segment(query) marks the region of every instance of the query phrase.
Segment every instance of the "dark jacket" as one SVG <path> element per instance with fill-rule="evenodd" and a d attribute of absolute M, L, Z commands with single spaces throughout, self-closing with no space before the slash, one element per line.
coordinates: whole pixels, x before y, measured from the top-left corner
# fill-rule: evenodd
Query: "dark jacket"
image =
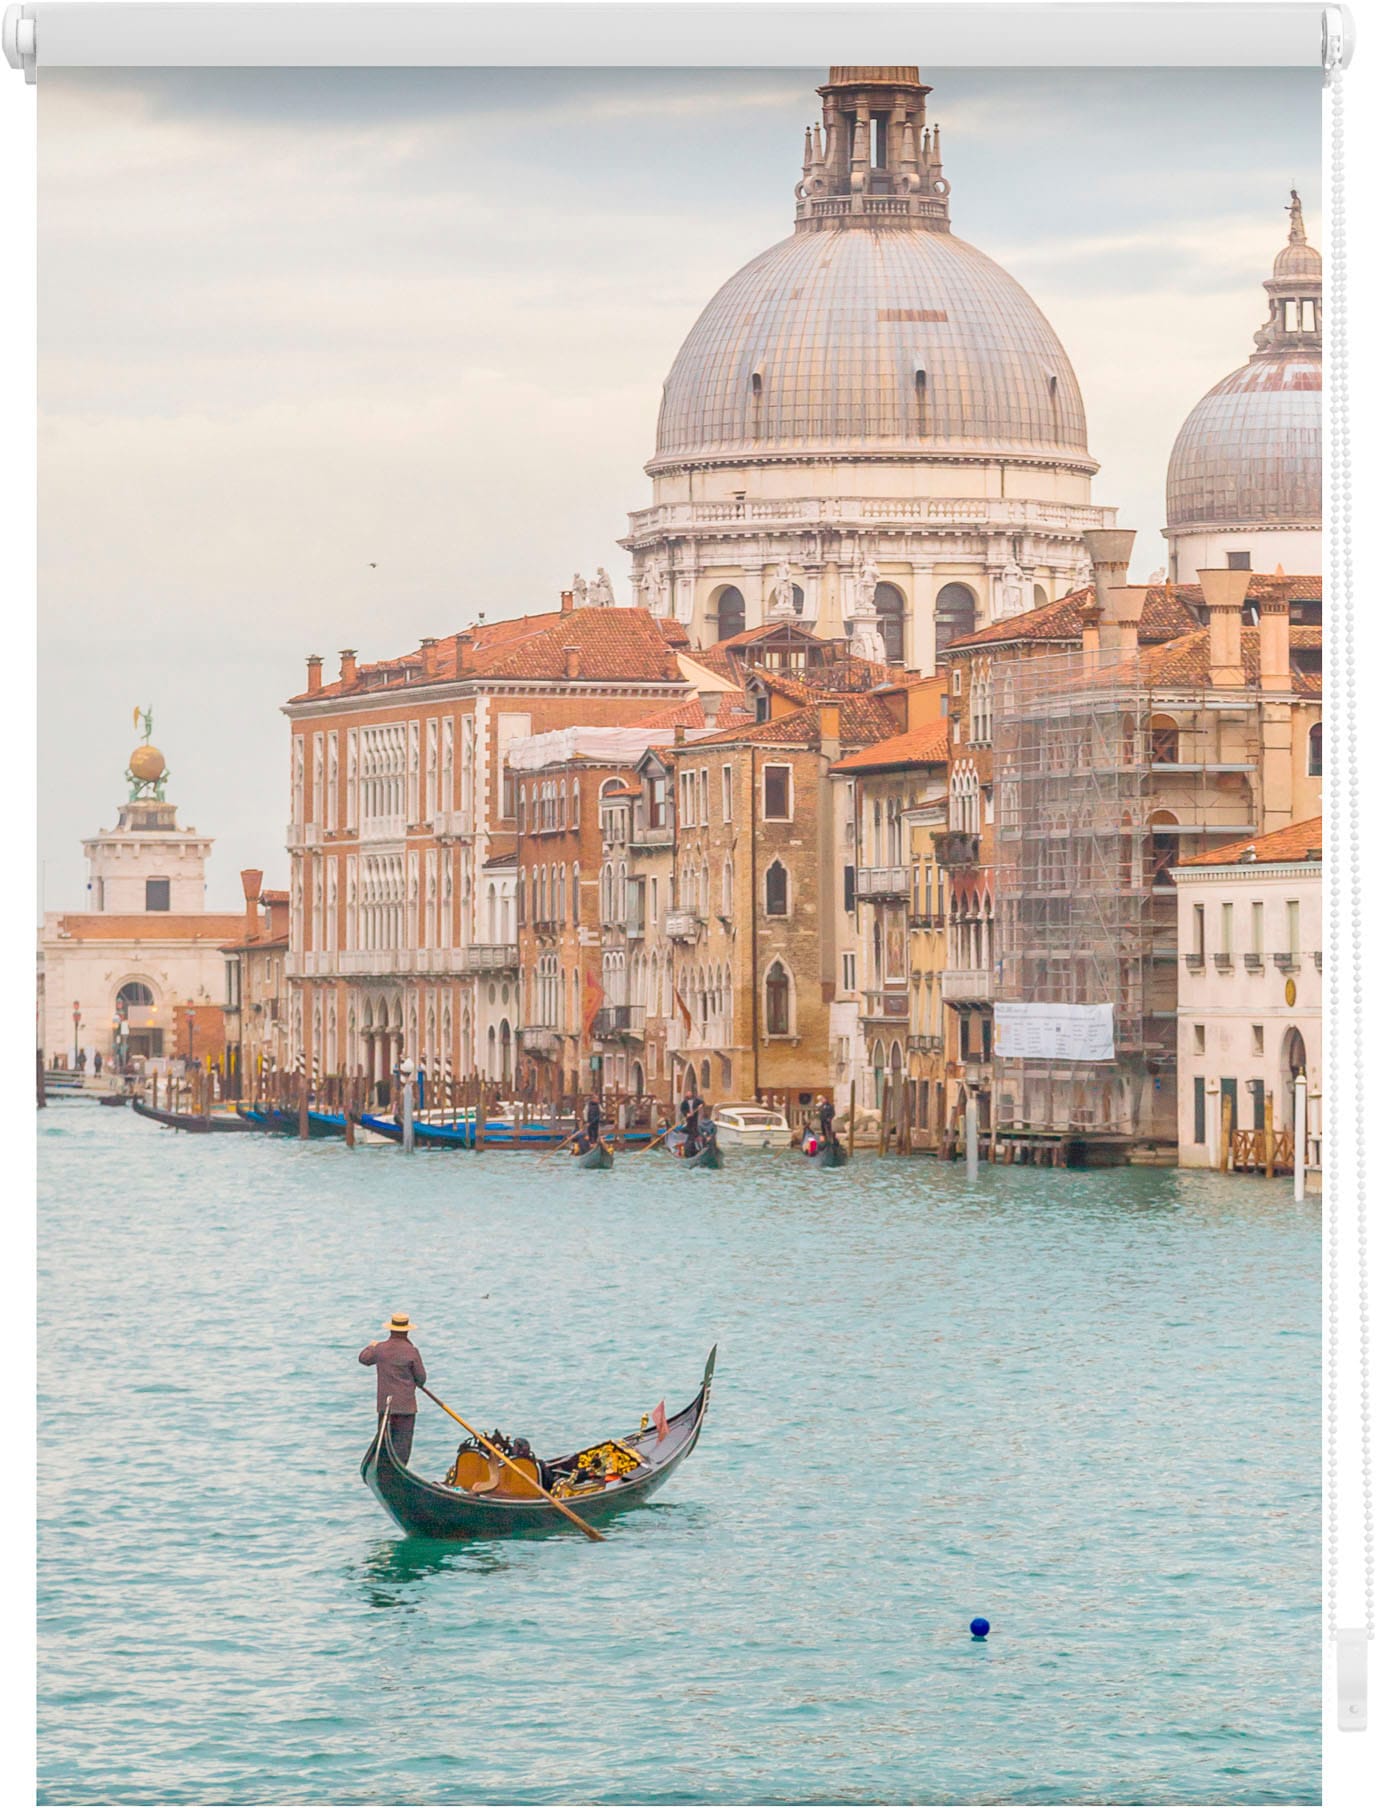
<path fill-rule="evenodd" d="M 406 1336 L 391 1333 L 385 1340 L 368 1345 L 359 1354 L 359 1363 L 377 1368 L 377 1408 L 380 1413 L 387 1407 L 389 1398 L 392 1412 L 398 1414 L 415 1414 L 417 1409 L 415 1387 L 427 1381 L 426 1371 L 419 1352 Z"/>

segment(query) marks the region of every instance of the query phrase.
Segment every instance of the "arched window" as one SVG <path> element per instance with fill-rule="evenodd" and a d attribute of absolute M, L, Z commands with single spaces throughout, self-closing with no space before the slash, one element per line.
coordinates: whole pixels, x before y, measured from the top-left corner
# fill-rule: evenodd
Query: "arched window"
<path fill-rule="evenodd" d="M 905 599 L 900 589 L 893 584 L 885 582 L 876 586 L 874 601 L 887 659 L 892 664 L 904 664 L 904 637 Z"/>
<path fill-rule="evenodd" d="M 1158 714 L 1151 717 L 1150 728 L 1151 761 L 1155 765 L 1174 765 L 1179 763 L 1179 730 L 1175 721 L 1168 716 Z"/>
<path fill-rule="evenodd" d="M 153 993 L 147 985 L 138 981 L 127 981 L 119 990 L 116 1000 L 116 1007 L 120 1015 L 124 1015 L 131 1009 L 151 1008 L 154 1003 Z"/>
<path fill-rule="evenodd" d="M 971 590 L 962 583 L 947 583 L 938 593 L 936 601 L 936 650 L 941 653 L 951 642 L 974 632 L 975 599 Z"/>
<path fill-rule="evenodd" d="M 791 983 L 788 973 L 780 961 L 776 960 L 767 971 L 765 982 L 766 1029 L 767 1034 L 778 1036 L 788 1036 L 791 1032 Z"/>
<path fill-rule="evenodd" d="M 771 916 L 787 916 L 789 904 L 789 886 L 787 870 L 779 860 L 775 860 L 767 870 L 765 877 L 765 912 Z"/>
<path fill-rule="evenodd" d="M 701 1068 L 700 1085 L 703 1092 L 710 1092 L 711 1086 L 711 1066 L 710 1059 L 704 1058 Z"/>
<path fill-rule="evenodd" d="M 1322 723 L 1316 723 L 1309 729 L 1308 740 L 1308 776 L 1322 776 L 1323 764 Z"/>
<path fill-rule="evenodd" d="M 726 586 L 717 598 L 718 640 L 727 640 L 743 632 L 745 628 L 745 605 L 742 593 L 734 586 Z"/>
<path fill-rule="evenodd" d="M 734 866 L 729 854 L 723 861 L 721 884 L 721 915 L 730 920 L 734 914 Z"/>
<path fill-rule="evenodd" d="M 1174 884 L 1170 869 L 1180 862 L 1180 840 L 1178 820 L 1170 811 L 1157 811 L 1149 819 L 1149 840 L 1148 853 L 1150 881 L 1154 886 L 1169 886 Z"/>

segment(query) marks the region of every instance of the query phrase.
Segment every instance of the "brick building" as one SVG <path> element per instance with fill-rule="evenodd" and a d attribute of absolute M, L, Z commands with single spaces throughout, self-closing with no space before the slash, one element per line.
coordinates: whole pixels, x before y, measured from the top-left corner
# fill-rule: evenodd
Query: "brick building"
<path fill-rule="evenodd" d="M 247 869 L 240 873 L 246 906 L 239 935 L 222 947 L 225 958 L 224 1069 L 226 1096 L 240 1098 L 256 1097 L 265 1076 L 289 1066 L 286 963 L 290 944 L 289 893 L 284 890 L 263 890 L 261 870 Z"/>

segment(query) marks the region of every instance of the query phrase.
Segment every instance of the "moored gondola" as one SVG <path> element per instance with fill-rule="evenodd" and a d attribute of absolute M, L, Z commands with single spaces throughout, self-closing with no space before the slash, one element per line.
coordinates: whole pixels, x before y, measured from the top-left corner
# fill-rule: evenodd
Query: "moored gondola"
<path fill-rule="evenodd" d="M 513 1491 L 504 1465 L 481 1493 L 426 1480 L 400 1462 L 393 1450 L 385 1416 L 361 1464 L 361 1477 L 404 1532 L 420 1536 L 455 1539 L 518 1535 L 525 1532 L 567 1529 L 569 1523 L 560 1511 L 532 1490 Z M 618 1438 L 605 1439 L 543 1466 L 548 1483 L 582 1520 L 596 1525 L 643 1501 L 660 1487 L 697 1444 L 709 1402 L 716 1354 L 715 1346 L 708 1358 L 699 1392 L 689 1405 L 668 1419 L 662 1437 L 653 1423 Z M 599 1460 L 580 1466 L 580 1457 L 599 1459 L 609 1445 L 627 1458 L 621 1473 L 605 1474 L 608 1465 Z M 589 1468 L 605 1473 L 592 1480 Z"/>
<path fill-rule="evenodd" d="M 847 1153 L 838 1140 L 833 1139 L 821 1143 L 813 1153 L 804 1152 L 803 1159 L 816 1168 L 839 1168 L 845 1166 L 848 1160 Z"/>
<path fill-rule="evenodd" d="M 132 1095 L 126 1091 L 120 1091 L 101 1094 L 98 1101 L 101 1106 L 114 1107 L 122 1107 L 129 1104 Z"/>
<path fill-rule="evenodd" d="M 155 1108 L 136 1098 L 132 1102 L 133 1112 L 171 1129 L 197 1134 L 248 1131 L 254 1127 L 237 1115 L 178 1113 Z"/>

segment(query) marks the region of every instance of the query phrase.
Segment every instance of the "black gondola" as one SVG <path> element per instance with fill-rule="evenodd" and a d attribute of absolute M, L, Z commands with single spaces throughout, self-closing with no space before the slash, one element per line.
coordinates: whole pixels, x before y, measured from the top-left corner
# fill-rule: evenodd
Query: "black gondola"
<path fill-rule="evenodd" d="M 360 1475 L 402 1530 L 413 1535 L 455 1539 L 517 1535 L 526 1531 L 571 1529 L 560 1511 L 534 1492 L 504 1496 L 500 1486 L 480 1494 L 425 1480 L 400 1462 L 393 1450 L 385 1417 L 361 1464 Z M 696 1445 L 708 1407 L 716 1354 L 715 1345 L 707 1360 L 700 1390 L 691 1404 L 667 1420 L 667 1433 L 661 1440 L 653 1424 L 614 1441 L 640 1458 L 640 1463 L 628 1473 L 600 1484 L 590 1483 L 567 1494 L 568 1506 L 587 1522 L 597 1524 L 646 1499 L 660 1487 Z M 544 1466 L 552 1480 L 577 1474 L 579 1451 Z"/>
<path fill-rule="evenodd" d="M 724 1161 L 715 1135 L 700 1136 L 696 1150 L 691 1153 L 682 1153 L 688 1140 L 686 1131 L 680 1128 L 670 1132 L 665 1140 L 665 1146 L 685 1167 L 706 1171 L 714 1171 L 724 1167 Z"/>
<path fill-rule="evenodd" d="M 123 1107 L 130 1103 L 131 1095 L 124 1091 L 105 1093 L 100 1095 L 98 1101 L 100 1105 L 110 1107 Z"/>
<path fill-rule="evenodd" d="M 132 1102 L 133 1112 L 171 1129 L 197 1134 L 250 1131 L 255 1127 L 240 1116 L 216 1115 L 171 1112 L 153 1107 L 136 1098 Z"/>
<path fill-rule="evenodd" d="M 837 1168 L 845 1166 L 848 1160 L 848 1155 L 838 1140 L 829 1140 L 821 1143 L 816 1151 L 804 1154 L 804 1159 L 817 1168 Z"/>
<path fill-rule="evenodd" d="M 589 1170 L 609 1170 L 614 1166 L 612 1152 L 605 1143 L 600 1140 L 588 1148 L 579 1152 L 575 1144 L 575 1160 L 578 1167 Z"/>

